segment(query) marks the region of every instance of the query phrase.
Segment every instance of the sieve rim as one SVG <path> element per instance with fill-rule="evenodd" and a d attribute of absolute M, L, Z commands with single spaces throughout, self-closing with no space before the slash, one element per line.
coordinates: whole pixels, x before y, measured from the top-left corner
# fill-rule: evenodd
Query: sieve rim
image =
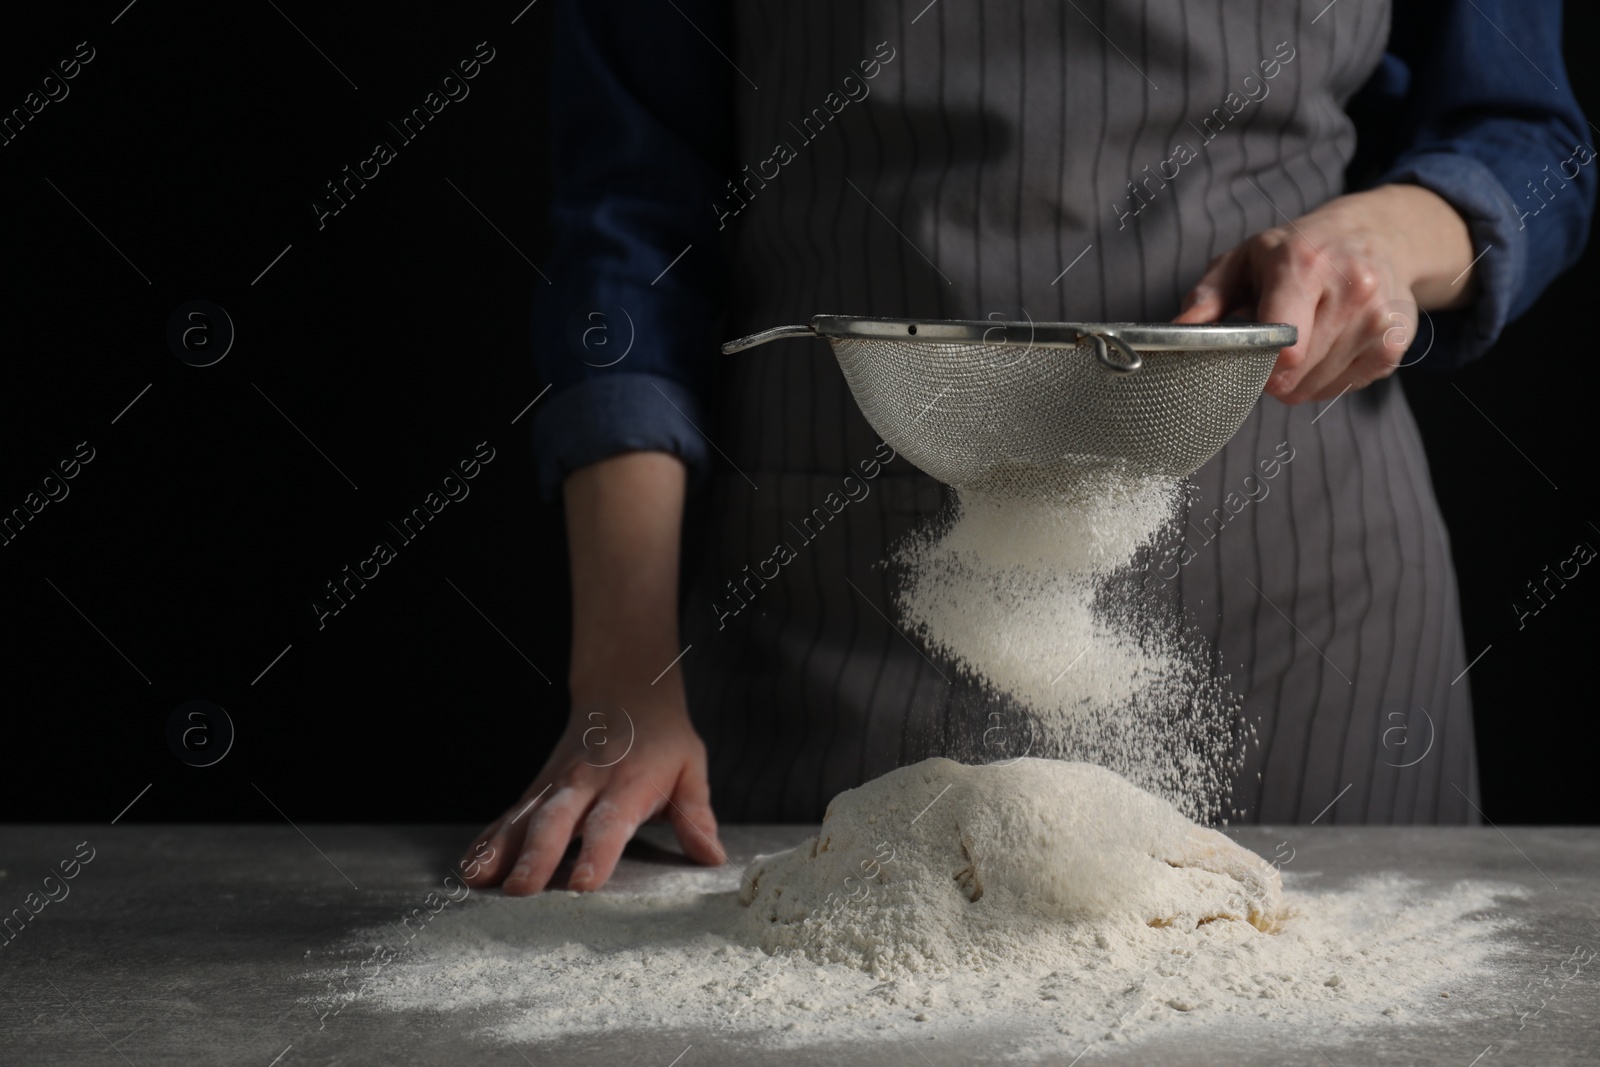
<path fill-rule="evenodd" d="M 1281 349 L 1295 344 L 1299 335 L 1295 325 L 1280 323 L 1263 324 L 1231 322 L 1194 324 L 1119 322 L 1094 323 L 890 318 L 818 314 L 806 324 L 774 327 L 722 344 L 723 354 L 735 354 L 781 338 L 824 338 L 830 341 L 891 341 L 904 344 L 974 344 L 992 346 L 1075 348 L 1092 336 L 1118 339 L 1133 349 L 1152 353 L 1167 352 Z"/>
<path fill-rule="evenodd" d="M 815 315 L 808 326 L 814 335 L 834 340 L 892 340 L 903 344 L 946 343 L 1076 348 L 1091 334 L 1119 338 L 1134 349 L 1186 351 L 1286 348 L 1297 342 L 1298 330 L 1293 324 L 1217 323 L 1190 324 L 1121 322 L 1094 323 L 888 318 L 830 315 Z"/>

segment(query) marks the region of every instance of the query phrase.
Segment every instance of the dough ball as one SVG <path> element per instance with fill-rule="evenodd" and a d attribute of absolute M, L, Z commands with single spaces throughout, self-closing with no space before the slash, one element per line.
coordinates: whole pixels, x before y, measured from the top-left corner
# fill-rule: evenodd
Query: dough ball
<path fill-rule="evenodd" d="M 896 770 L 833 799 L 818 835 L 789 852 L 759 859 L 746 871 L 739 898 L 749 909 L 745 928 L 769 951 L 797 949 L 819 959 L 852 962 L 876 971 L 949 967 L 998 958 L 1042 923 L 1129 923 L 1190 930 L 1213 921 L 1243 921 L 1270 932 L 1282 907 L 1277 870 L 1219 833 L 1189 822 L 1171 804 L 1094 765 L 1031 758 L 980 767 L 937 758 Z"/>

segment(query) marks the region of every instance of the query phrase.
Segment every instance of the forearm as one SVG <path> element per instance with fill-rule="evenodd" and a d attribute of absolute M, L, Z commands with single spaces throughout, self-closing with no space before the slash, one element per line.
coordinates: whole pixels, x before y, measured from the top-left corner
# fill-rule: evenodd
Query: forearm
<path fill-rule="evenodd" d="M 586 892 L 604 885 L 637 826 L 657 815 L 670 820 L 687 857 L 712 866 L 725 861 L 708 795 L 706 752 L 687 715 L 680 673 L 662 669 L 677 657 L 678 557 L 686 478 L 683 463 L 668 453 L 634 450 L 577 468 L 564 482 L 573 599 L 572 710 L 566 729 L 526 792 L 481 834 L 469 857 L 473 887 L 501 884 L 509 895 L 536 893 L 548 886 L 574 837 L 583 841 L 566 886 Z M 626 710 L 626 733 L 613 712 Z"/>
<path fill-rule="evenodd" d="M 653 705 L 683 702 L 680 676 L 674 671 L 652 686 L 662 669 L 678 655 L 678 571 L 686 469 L 676 457 L 660 452 L 628 452 L 582 468 L 567 478 L 564 484 L 572 589 L 572 656 L 569 681 L 575 707 L 592 701 L 621 702 L 642 699 Z"/>
<path fill-rule="evenodd" d="M 1356 174 L 1363 183 L 1410 183 L 1438 193 L 1468 224 L 1473 245 L 1475 296 L 1456 312 L 1432 315 L 1423 365 L 1459 366 L 1489 349 L 1507 322 L 1521 316 L 1556 275 L 1579 257 L 1588 233 L 1596 186 L 1592 133 L 1567 81 L 1562 46 L 1562 4 L 1507 0 L 1408 0 L 1395 3 L 1386 60 L 1375 79 L 1350 103 L 1365 148 Z"/>

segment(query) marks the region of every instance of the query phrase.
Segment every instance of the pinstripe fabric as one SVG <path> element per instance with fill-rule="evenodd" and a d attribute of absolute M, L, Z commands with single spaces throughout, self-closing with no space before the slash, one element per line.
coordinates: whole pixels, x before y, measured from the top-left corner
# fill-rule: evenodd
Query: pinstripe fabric
<path fill-rule="evenodd" d="M 1325 11 L 1275 0 L 969 0 L 788 3 L 740 0 L 736 61 L 762 88 L 739 91 L 740 191 L 736 245 L 739 285 L 730 335 L 827 312 L 926 317 L 1163 321 L 1211 257 L 1338 194 L 1356 134 L 1340 107 L 1376 65 L 1389 29 L 1387 0 L 1345 0 Z M 1393 380 L 1328 403 L 1291 408 L 1263 399 L 1229 447 L 1198 473 L 1186 518 L 1148 559 L 1144 585 L 1203 634 L 1254 732 L 1233 790 L 1241 821 L 1308 822 L 1340 795 L 1321 822 L 1463 822 L 1476 785 L 1467 683 L 1450 684 L 1465 665 L 1449 549 L 1415 424 Z M 825 345 L 791 340 L 728 359 L 711 435 L 727 459 L 702 502 L 710 519 L 688 583 L 686 634 L 691 707 L 710 747 L 714 801 L 724 819 L 814 821 L 839 790 L 928 755 L 976 756 L 988 706 L 893 627 L 888 547 L 942 507 L 943 488 L 897 459 L 869 480 L 862 471 L 878 447 Z M 1194 158 L 1144 185 L 1145 206 L 1132 218 L 1129 181 L 1166 173 L 1180 141 Z M 1247 474 L 1270 491 L 1234 514 Z M 869 494 L 835 509 L 847 473 Z M 860 62 L 884 55 L 895 52 L 864 82 Z M 1264 483 L 1261 465 L 1293 452 Z M 1259 63 L 1277 59 L 1277 76 L 1263 83 Z M 1173 564 L 1184 538 L 1193 558 Z"/>

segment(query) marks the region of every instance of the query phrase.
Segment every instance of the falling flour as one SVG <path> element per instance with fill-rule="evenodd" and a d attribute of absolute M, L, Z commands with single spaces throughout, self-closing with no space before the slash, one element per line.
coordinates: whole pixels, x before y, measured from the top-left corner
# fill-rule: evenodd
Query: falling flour
<path fill-rule="evenodd" d="M 1389 875 L 1336 891 L 1280 893 L 1278 872 L 1252 853 L 1183 818 L 1167 803 L 1096 767 L 1032 759 L 973 768 L 938 759 L 898 770 L 836 798 L 816 838 L 743 869 L 669 867 L 642 890 L 511 898 L 483 895 L 438 916 L 409 949 L 352 993 L 310 998 L 318 1010 L 341 1010 L 354 995 L 378 1010 L 472 1013 L 484 1035 L 525 1048 L 601 1033 L 715 1035 L 754 1045 L 784 1047 L 982 1034 L 999 1056 L 1069 1060 L 1093 1046 L 1234 1025 L 1266 1038 L 1291 1037 L 1335 1045 L 1361 1028 L 1425 1023 L 1452 1007 L 1492 964 L 1497 923 L 1481 916 L 1511 890 L 1461 881 L 1439 890 Z M 368 944 L 392 940 L 382 927 L 350 944 L 343 968 L 312 977 L 346 989 Z"/>
<path fill-rule="evenodd" d="M 1174 613 L 1114 579 L 1142 548 L 1152 545 L 1175 516 L 1184 489 L 1172 481 L 1110 482 L 1068 499 L 995 497 L 963 491 L 948 518 L 916 533 L 894 553 L 901 575 L 898 608 L 911 629 L 1024 719 L 1014 731 L 1031 755 L 1089 761 L 1109 768 L 1176 803 L 1186 815 L 1205 821 L 1227 815 L 1228 785 L 1241 748 L 1235 703 L 1212 673 L 1197 640 L 1185 634 Z"/>

